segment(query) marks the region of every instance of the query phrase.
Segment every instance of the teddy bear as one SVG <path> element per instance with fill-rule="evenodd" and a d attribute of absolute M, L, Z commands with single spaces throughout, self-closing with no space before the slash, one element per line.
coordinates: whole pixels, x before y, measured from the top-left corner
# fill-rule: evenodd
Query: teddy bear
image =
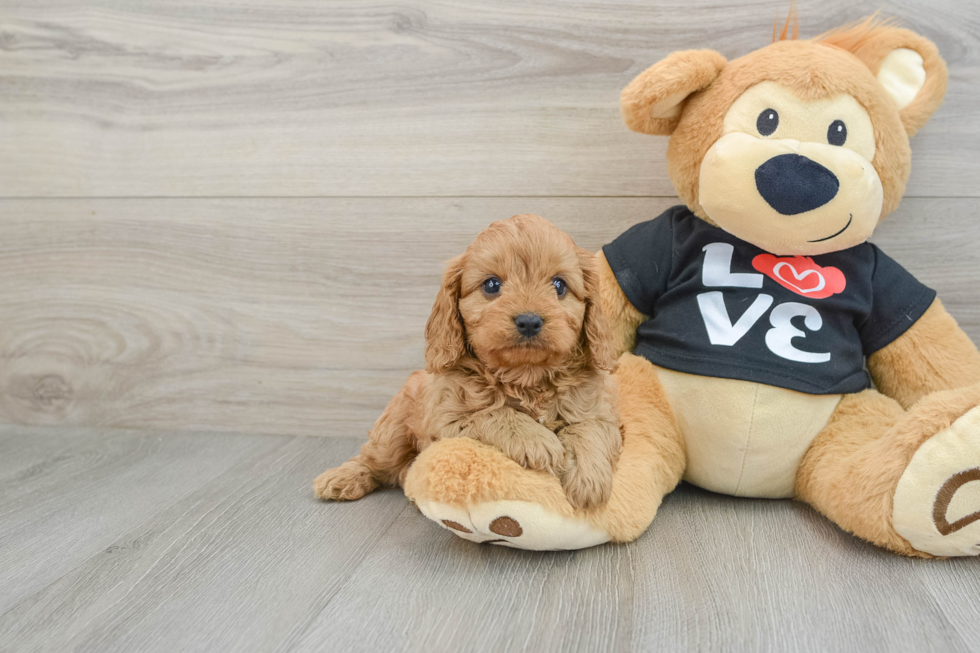
<path fill-rule="evenodd" d="M 709 49 L 674 52 L 639 75 L 621 93 L 621 110 L 627 127 L 643 134 L 669 136 L 667 162 L 670 179 L 683 203 L 627 231 L 596 253 L 602 306 L 617 349 L 623 446 L 607 504 L 587 511 L 571 507 L 554 475 L 524 468 L 490 447 L 467 438 L 439 441 L 421 453 L 404 480 L 405 492 L 424 515 L 465 540 L 536 550 L 574 549 L 635 539 L 652 523 L 662 499 L 682 480 L 712 491 L 737 496 L 793 499 L 807 503 L 847 532 L 894 553 L 925 558 L 980 555 L 980 353 L 933 292 L 868 240 L 877 224 L 899 205 L 911 167 L 909 139 L 939 107 L 946 89 L 947 68 L 934 44 L 914 32 L 871 18 L 804 41 L 787 33 L 790 20 L 771 44 L 732 61 Z"/>

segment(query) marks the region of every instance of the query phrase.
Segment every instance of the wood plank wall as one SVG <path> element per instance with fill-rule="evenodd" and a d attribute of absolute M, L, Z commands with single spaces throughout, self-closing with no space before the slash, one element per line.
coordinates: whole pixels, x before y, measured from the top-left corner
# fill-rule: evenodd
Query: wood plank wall
<path fill-rule="evenodd" d="M 539 212 L 573 235 L 581 246 L 596 249 L 630 225 L 677 203 L 663 163 L 666 140 L 630 133 L 619 121 L 618 92 L 633 76 L 674 49 L 711 47 L 732 58 L 770 42 L 773 18 L 788 9 L 787 2 L 491 1 L 145 0 L 119 1 L 0 0 L 0 422 L 332 435 L 362 435 L 404 378 L 422 364 L 422 331 L 444 262 L 490 222 L 519 212 Z M 939 293 L 973 338 L 980 341 L 980 1 L 888 2 L 883 11 L 936 41 L 951 67 L 950 94 L 933 121 L 913 139 L 914 165 L 906 199 L 874 239 Z M 799 1 L 803 37 L 812 35 L 879 9 L 879 2 Z"/>

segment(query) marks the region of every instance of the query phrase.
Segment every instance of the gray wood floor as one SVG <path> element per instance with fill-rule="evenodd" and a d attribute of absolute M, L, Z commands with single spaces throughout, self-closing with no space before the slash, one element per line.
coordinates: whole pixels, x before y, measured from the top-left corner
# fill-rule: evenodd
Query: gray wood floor
<path fill-rule="evenodd" d="M 980 651 L 980 560 L 914 561 L 884 553 L 843 533 L 807 507 L 789 502 L 734 499 L 685 486 L 669 496 L 651 529 L 634 544 L 603 546 L 578 552 L 538 553 L 469 544 L 425 520 L 397 490 L 382 491 L 349 505 L 314 501 L 309 485 L 316 473 L 349 457 L 359 445 L 358 439 L 0 426 L 0 651 L 472 651 L 539 650 L 625 651 L 718 650 Z"/>

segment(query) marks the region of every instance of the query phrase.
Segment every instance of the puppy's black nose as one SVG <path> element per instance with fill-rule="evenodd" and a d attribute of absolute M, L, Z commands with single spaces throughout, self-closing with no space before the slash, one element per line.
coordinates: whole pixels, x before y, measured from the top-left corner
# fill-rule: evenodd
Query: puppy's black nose
<path fill-rule="evenodd" d="M 827 203 L 836 196 L 839 189 L 839 182 L 836 176 L 827 168 L 806 157 L 795 154 L 783 154 L 771 158 L 756 169 L 755 176 L 758 191 L 770 206 L 779 213 L 785 215 L 794 215 L 815 209 Z"/>
<path fill-rule="evenodd" d="M 527 338 L 536 336 L 540 331 L 543 325 L 543 320 L 539 315 L 531 313 L 525 313 L 517 316 L 513 319 L 520 335 Z"/>

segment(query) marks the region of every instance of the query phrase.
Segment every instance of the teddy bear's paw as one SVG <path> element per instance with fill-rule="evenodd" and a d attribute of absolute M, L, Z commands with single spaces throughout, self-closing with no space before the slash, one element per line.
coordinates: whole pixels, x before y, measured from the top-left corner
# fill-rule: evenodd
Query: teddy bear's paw
<path fill-rule="evenodd" d="M 340 466 L 326 471 L 316 478 L 313 485 L 315 494 L 318 498 L 326 500 L 357 500 L 377 488 L 378 484 L 368 467 L 356 461 L 349 461 Z"/>
<path fill-rule="evenodd" d="M 894 495 L 893 524 L 897 532 L 917 550 L 937 556 L 980 556 L 980 407 L 976 407 L 959 418 L 949 427 L 924 442 L 916 452 L 899 481 Z"/>
<path fill-rule="evenodd" d="M 551 513 L 539 504 L 523 501 L 502 500 L 482 502 L 465 508 L 432 502 L 420 502 L 416 505 L 424 515 L 460 537 L 473 542 L 533 550 L 568 550 L 585 548 L 608 542 L 610 538 L 609 534 L 583 520 Z"/>

